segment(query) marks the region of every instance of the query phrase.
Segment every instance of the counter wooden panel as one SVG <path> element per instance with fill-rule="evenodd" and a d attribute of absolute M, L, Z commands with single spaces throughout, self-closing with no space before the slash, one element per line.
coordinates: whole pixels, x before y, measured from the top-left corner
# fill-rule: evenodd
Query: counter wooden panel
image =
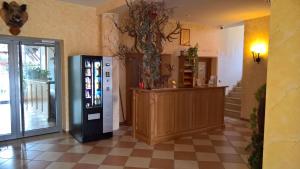
<path fill-rule="evenodd" d="M 154 144 L 171 139 L 196 132 L 224 127 L 224 109 L 225 87 L 206 87 L 204 88 L 171 89 L 151 90 L 147 90 L 133 89 L 133 136 L 150 144 Z"/>

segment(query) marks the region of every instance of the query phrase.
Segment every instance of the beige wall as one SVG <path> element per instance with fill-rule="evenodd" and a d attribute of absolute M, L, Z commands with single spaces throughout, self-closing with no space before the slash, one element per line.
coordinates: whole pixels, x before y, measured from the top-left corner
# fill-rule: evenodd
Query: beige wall
<path fill-rule="evenodd" d="M 271 37 L 270 44 L 270 58 L 268 64 L 267 96 L 266 105 L 265 141 L 264 146 L 264 152 L 263 169 L 299 169 L 300 163 L 300 110 L 299 106 L 300 94 L 300 55 L 299 51 L 300 39 L 300 0 L 273 0 L 271 8 L 271 29 L 270 33 Z"/>
<path fill-rule="evenodd" d="M 96 8 L 85 7 L 64 2 L 57 0 L 18 0 L 17 2 L 27 3 L 28 8 L 29 19 L 22 29 L 20 36 L 56 39 L 63 40 L 62 58 L 63 68 L 63 74 L 62 78 L 63 88 L 63 106 L 64 108 L 62 112 L 63 120 L 63 128 L 68 130 L 68 88 L 67 59 L 69 55 L 82 54 L 100 55 L 100 33 L 99 29 L 100 21 L 96 14 Z M 9 35 L 8 29 L 2 20 L 0 22 L 0 34 Z M 2 0 L 0 2 L 2 4 Z"/>
<path fill-rule="evenodd" d="M 182 26 L 182 28 L 189 29 L 190 29 L 190 43 L 192 47 L 198 43 L 198 46 L 199 50 L 198 55 L 201 57 L 214 57 L 214 58 L 218 57 L 219 51 L 219 40 L 220 32 L 219 28 L 215 27 L 205 26 L 198 24 L 195 23 L 181 22 Z M 175 69 L 173 74 L 172 75 L 171 79 L 174 80 L 178 81 L 178 56 L 180 55 L 180 51 L 186 49 L 190 48 L 189 47 L 183 46 L 180 45 L 180 35 L 178 35 L 178 39 L 177 39 L 170 43 L 165 43 L 164 49 L 163 53 L 170 54 L 172 55 L 171 64 L 175 65 Z M 175 23 L 173 21 L 168 28 L 167 26 L 166 32 L 171 29 L 175 27 Z M 217 72 L 215 69 L 213 72 Z"/>
<path fill-rule="evenodd" d="M 266 83 L 267 67 L 268 58 L 267 53 L 263 55 L 263 60 L 258 64 L 253 61 L 251 49 L 252 45 L 258 43 L 262 43 L 266 44 L 266 48 L 268 48 L 269 40 L 269 24 L 270 20 L 268 16 L 251 20 L 245 21 L 244 26 L 244 54 L 243 69 L 242 84 L 243 90 L 242 94 L 241 117 L 245 119 L 249 119 L 249 115 L 252 113 L 252 109 L 257 106 L 257 104 L 254 95 L 258 88 L 262 85 Z"/>

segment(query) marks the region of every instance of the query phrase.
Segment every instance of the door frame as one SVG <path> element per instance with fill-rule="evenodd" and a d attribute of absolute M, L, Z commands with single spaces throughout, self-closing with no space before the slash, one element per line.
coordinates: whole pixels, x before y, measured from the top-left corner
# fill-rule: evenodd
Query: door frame
<path fill-rule="evenodd" d="M 14 80 L 14 85 L 9 84 L 14 90 L 12 96 L 14 93 L 15 98 L 12 103 L 16 113 L 12 113 L 12 126 L 15 128 L 12 128 L 12 134 L 8 137 L 0 137 L 0 141 L 15 139 L 45 134 L 59 132 L 62 130 L 62 69 L 63 57 L 61 48 L 62 44 L 61 40 L 42 38 L 15 37 L 4 35 L 0 35 L 0 42 L 7 44 L 9 43 L 9 53 L 11 53 L 10 58 L 13 65 L 14 71 L 12 72 L 12 76 Z M 22 62 L 21 45 L 36 46 L 51 46 L 55 47 L 56 52 L 55 53 L 55 90 L 56 114 L 56 126 L 49 128 L 38 129 L 27 131 L 24 130 L 24 121 L 23 110 L 21 106 L 23 106 L 22 86 L 21 82 L 22 70 Z"/>
<path fill-rule="evenodd" d="M 210 79 L 212 66 L 212 58 L 210 57 L 199 57 L 198 63 L 199 65 L 199 62 L 205 62 L 206 64 L 206 71 L 205 80 L 205 84 L 209 84 L 208 83 Z"/>
<path fill-rule="evenodd" d="M 4 140 L 8 140 L 18 138 L 19 133 L 18 132 L 19 127 L 20 128 L 19 123 L 16 123 L 21 120 L 16 112 L 19 112 L 18 105 L 19 102 L 17 98 L 20 98 L 18 97 L 17 86 L 17 81 L 16 77 L 18 76 L 17 65 L 18 67 L 18 58 L 13 56 L 16 56 L 17 52 L 14 45 L 13 41 L 0 38 L 0 43 L 3 44 L 7 44 L 8 46 L 8 54 L 9 74 L 9 92 L 10 97 L 11 117 L 11 134 L 5 135 L 0 136 L 0 141 Z"/>

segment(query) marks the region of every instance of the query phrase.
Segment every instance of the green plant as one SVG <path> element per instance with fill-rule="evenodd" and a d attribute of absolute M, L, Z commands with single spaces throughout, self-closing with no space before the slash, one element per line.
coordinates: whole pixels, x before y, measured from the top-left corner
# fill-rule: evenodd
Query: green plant
<path fill-rule="evenodd" d="M 41 70 L 40 73 L 40 78 L 43 79 L 47 79 L 49 74 L 49 71 L 45 70 Z"/>
<path fill-rule="evenodd" d="M 250 124 L 252 131 L 251 143 L 246 147 L 246 150 L 251 151 L 248 161 L 251 168 L 252 169 L 262 169 L 263 149 L 264 134 L 263 129 L 262 129 L 264 125 L 265 103 L 266 85 L 264 85 L 259 88 L 255 94 L 255 98 L 259 104 L 259 108 L 253 108 L 253 110 L 250 116 Z"/>
<path fill-rule="evenodd" d="M 191 65 L 192 63 L 193 69 L 193 73 L 196 78 L 198 74 L 198 64 L 199 60 L 198 51 L 198 44 L 197 44 L 193 47 L 188 48 L 186 57 L 188 60 Z"/>
<path fill-rule="evenodd" d="M 49 71 L 41 69 L 41 68 L 36 66 L 32 66 L 26 69 L 27 74 L 27 78 L 30 79 L 47 79 L 48 75 L 49 75 Z"/>

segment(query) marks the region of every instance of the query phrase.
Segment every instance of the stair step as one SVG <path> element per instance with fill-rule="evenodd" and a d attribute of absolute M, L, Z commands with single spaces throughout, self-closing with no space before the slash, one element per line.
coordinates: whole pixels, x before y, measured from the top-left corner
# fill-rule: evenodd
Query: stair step
<path fill-rule="evenodd" d="M 229 97 L 227 96 L 225 100 L 226 103 L 241 104 L 241 99 L 239 98 Z"/>
<path fill-rule="evenodd" d="M 242 93 L 242 89 L 233 89 L 228 93 L 234 93 L 241 94 Z"/>
<path fill-rule="evenodd" d="M 225 107 L 225 111 L 231 112 L 235 113 L 240 114 L 240 111 L 230 109 L 226 109 Z"/>
<path fill-rule="evenodd" d="M 224 115 L 237 118 L 240 118 L 240 111 L 233 110 L 229 109 L 225 109 L 224 114 Z"/>
<path fill-rule="evenodd" d="M 241 97 L 241 93 L 237 92 L 231 92 L 227 95 L 230 97 L 240 98 Z"/>
<path fill-rule="evenodd" d="M 225 102 L 225 109 L 236 110 L 237 111 L 241 111 L 241 105 L 239 104 Z"/>
<path fill-rule="evenodd" d="M 235 118 L 239 118 L 238 119 L 240 118 L 240 114 L 235 112 L 228 111 L 224 111 L 224 115 L 227 116 Z"/>

